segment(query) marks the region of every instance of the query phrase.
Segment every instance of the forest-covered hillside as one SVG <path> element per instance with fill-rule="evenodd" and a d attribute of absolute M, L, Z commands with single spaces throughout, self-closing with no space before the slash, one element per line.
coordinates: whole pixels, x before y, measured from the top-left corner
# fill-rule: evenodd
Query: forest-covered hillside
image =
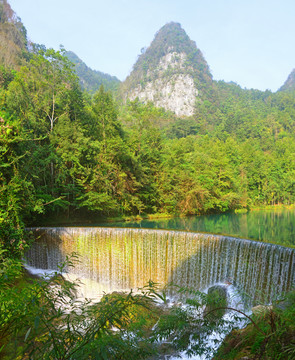
<path fill-rule="evenodd" d="M 106 90 L 110 90 L 115 91 L 118 87 L 121 81 L 114 76 L 112 76 L 99 71 L 93 70 L 86 65 L 75 53 L 71 51 L 67 51 L 65 54 L 68 59 L 75 65 L 75 70 L 78 77 L 79 77 L 81 88 L 89 92 L 93 92 L 98 91 L 100 86 L 103 85 Z"/>
<path fill-rule="evenodd" d="M 22 67 L 9 66 L 2 60 L 0 76 L 1 166 L 0 171 L 1 187 L 0 208 L 2 221 L 18 225 L 23 224 L 42 223 L 49 218 L 67 221 L 94 217 L 111 216 L 141 215 L 145 213 L 184 214 L 195 214 L 230 211 L 264 205 L 293 204 L 295 195 L 295 141 L 295 96 L 293 91 L 282 91 L 275 93 L 241 89 L 237 84 L 211 81 L 206 98 L 199 102 L 193 115 L 189 117 L 179 117 L 150 103 L 144 104 L 137 100 L 117 103 L 112 93 L 101 87 L 94 95 L 83 93 L 73 65 L 63 51 L 56 51 L 35 45 L 25 50 Z M 179 36 L 174 35 L 174 46 L 190 46 L 180 27 L 174 26 L 174 31 L 180 30 Z M 157 47 L 145 53 L 145 58 L 153 65 L 153 55 L 165 39 L 162 31 L 157 37 Z M 7 7 L 1 15 L 4 25 L 8 23 L 17 29 L 21 21 L 11 22 L 15 15 L 6 15 L 12 10 Z M 201 55 L 197 51 L 193 56 L 196 62 Z"/>

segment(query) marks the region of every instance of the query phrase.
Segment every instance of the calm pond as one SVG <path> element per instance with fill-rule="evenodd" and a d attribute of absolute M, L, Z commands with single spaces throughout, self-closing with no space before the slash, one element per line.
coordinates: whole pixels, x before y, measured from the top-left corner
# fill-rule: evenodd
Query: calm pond
<path fill-rule="evenodd" d="M 281 245 L 291 247 L 295 247 L 295 209 L 282 209 L 280 210 L 262 210 L 249 212 L 245 214 L 238 214 L 232 213 L 208 215 L 154 220 L 146 220 L 130 222 L 124 222 L 108 224 L 103 224 L 104 226 L 119 227 L 145 228 L 158 229 L 166 229 L 185 230 L 189 231 L 228 235 L 241 238 L 257 240 Z"/>

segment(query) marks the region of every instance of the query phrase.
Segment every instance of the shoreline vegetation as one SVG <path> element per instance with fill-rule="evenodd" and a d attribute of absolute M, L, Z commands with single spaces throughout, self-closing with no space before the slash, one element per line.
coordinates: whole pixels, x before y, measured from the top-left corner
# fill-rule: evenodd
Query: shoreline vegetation
<path fill-rule="evenodd" d="M 128 216 L 111 218 L 107 218 L 104 222 L 116 222 L 123 221 L 121 222 L 139 221 L 147 219 L 150 220 L 166 219 L 173 218 L 182 217 L 199 216 L 203 216 L 215 214 L 220 214 L 220 212 L 216 213 L 213 212 L 208 214 L 174 214 L 176 215 L 170 214 L 164 214 L 160 213 L 152 214 L 145 214 L 132 216 Z M 256 206 L 249 209 L 236 209 L 231 213 L 242 214 L 246 214 L 244 213 L 259 211 L 263 210 L 265 211 L 269 210 L 271 211 L 276 210 L 280 211 L 281 210 L 290 210 L 295 209 L 295 204 L 289 205 L 280 204 L 278 205 L 272 205 Z M 224 213 L 230 213 L 229 211 Z"/>
<path fill-rule="evenodd" d="M 274 211 L 291 210 L 295 209 L 295 204 L 290 204 L 286 205 L 282 204 L 272 205 L 255 206 L 251 208 L 236 209 L 233 211 L 227 211 L 223 213 L 217 212 L 212 212 L 205 214 L 201 213 L 195 214 L 184 214 L 180 213 L 176 214 L 163 213 L 145 214 L 143 213 L 139 215 L 131 215 L 111 217 L 104 217 L 98 218 L 94 220 L 85 219 L 85 224 L 97 224 L 106 223 L 129 222 L 139 222 L 143 220 L 158 220 L 163 219 L 186 218 L 193 217 L 195 216 L 200 217 L 208 215 L 221 214 L 246 214 L 251 212 L 262 211 Z M 48 226 L 54 224 L 58 226 L 65 225 L 65 226 L 70 225 L 81 224 L 81 220 L 75 218 L 71 221 L 65 218 L 60 221 L 60 216 L 59 219 L 57 218 L 42 220 L 36 224 L 32 223 L 32 226 Z"/>

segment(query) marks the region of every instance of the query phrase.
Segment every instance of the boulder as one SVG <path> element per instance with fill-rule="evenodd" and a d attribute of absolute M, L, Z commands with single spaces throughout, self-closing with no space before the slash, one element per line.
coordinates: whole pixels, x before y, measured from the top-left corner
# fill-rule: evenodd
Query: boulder
<path fill-rule="evenodd" d="M 220 285 L 214 285 L 208 289 L 208 302 L 205 309 L 204 316 L 210 318 L 208 319 L 213 320 L 215 321 L 219 319 L 225 314 L 226 310 L 227 309 L 219 309 L 220 308 L 224 308 L 228 306 L 227 297 L 227 290 L 226 286 Z M 218 310 L 213 311 L 215 310 L 213 309 L 218 309 Z"/>

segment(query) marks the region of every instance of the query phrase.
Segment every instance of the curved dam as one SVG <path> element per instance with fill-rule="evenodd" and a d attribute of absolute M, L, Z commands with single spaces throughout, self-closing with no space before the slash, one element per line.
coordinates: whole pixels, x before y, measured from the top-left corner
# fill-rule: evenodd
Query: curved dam
<path fill-rule="evenodd" d="M 229 281 L 236 285 L 249 298 L 251 303 L 261 302 L 267 303 L 294 287 L 295 283 L 295 249 L 259 242 L 224 236 L 203 234 L 183 231 L 113 228 L 63 227 L 65 228 L 45 228 L 31 229 L 35 235 L 36 241 L 26 255 L 27 264 L 36 268 L 57 270 L 59 265 L 73 252 L 79 254 L 79 262 L 69 271 L 83 278 L 92 280 L 101 286 L 102 291 L 109 292 L 120 290 L 136 289 L 142 287 L 152 280 L 162 286 L 172 283 L 184 287 L 203 290 L 209 286 L 220 282 Z"/>

